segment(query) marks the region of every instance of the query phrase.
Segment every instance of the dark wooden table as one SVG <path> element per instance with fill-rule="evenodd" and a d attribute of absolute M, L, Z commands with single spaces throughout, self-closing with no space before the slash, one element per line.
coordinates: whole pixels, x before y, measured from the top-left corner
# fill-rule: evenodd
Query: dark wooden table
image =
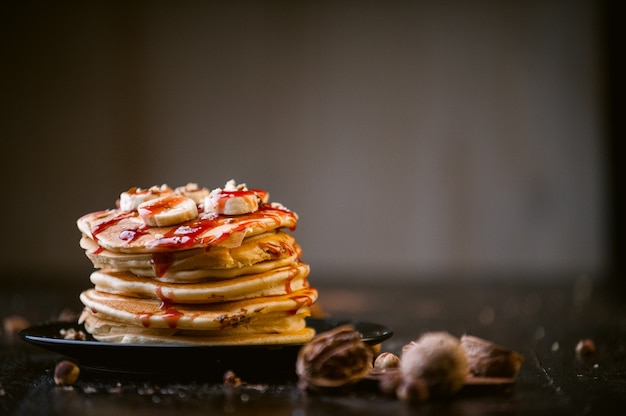
<path fill-rule="evenodd" d="M 447 414 L 470 415 L 501 414 L 623 414 L 626 403 L 626 304 L 623 290 L 607 280 L 582 276 L 550 278 L 500 276 L 493 279 L 453 279 L 385 280 L 348 285 L 341 277 L 316 281 L 312 275 L 311 281 L 320 291 L 319 305 L 329 316 L 386 324 L 394 330 L 394 336 L 382 344 L 382 350 L 398 353 L 404 345 L 426 331 L 445 330 L 456 336 L 467 334 L 481 337 L 521 352 L 525 360 L 513 386 L 466 388 L 450 399 L 411 404 L 377 393 L 374 389 L 360 388 L 334 394 L 312 394 L 299 391 L 294 380 L 245 383 L 236 389 L 219 382 L 183 378 L 155 379 L 148 377 L 83 371 L 73 387 L 56 387 L 52 376 L 54 365 L 63 357 L 26 343 L 6 329 L 0 342 L 0 414 L 21 415 L 97 415 L 234 414 L 323 415 L 333 414 Z M 56 319 L 60 314 L 81 309 L 77 297 L 84 285 L 54 286 L 51 282 L 23 287 L 14 283 L 0 292 L 0 317 L 21 316 L 33 323 Z M 587 359 L 580 359 L 575 350 L 580 339 L 592 339 L 597 351 Z"/>

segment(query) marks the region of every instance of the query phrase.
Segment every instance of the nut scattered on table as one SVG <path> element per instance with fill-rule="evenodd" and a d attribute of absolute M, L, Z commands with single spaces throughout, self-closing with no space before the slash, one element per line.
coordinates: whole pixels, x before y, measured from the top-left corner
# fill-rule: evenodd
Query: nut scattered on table
<path fill-rule="evenodd" d="M 243 383 L 241 379 L 231 370 L 228 370 L 224 373 L 223 378 L 223 383 L 225 386 L 234 387 L 238 387 L 242 385 Z"/>
<path fill-rule="evenodd" d="M 591 339 L 581 339 L 576 346 L 576 352 L 579 357 L 586 358 L 591 356 L 595 353 L 596 349 L 595 342 Z"/>
<path fill-rule="evenodd" d="M 511 378 L 516 376 L 524 360 L 522 355 L 510 349 L 478 337 L 467 335 L 461 336 L 461 344 L 466 354 L 469 370 L 471 375 L 481 377 L 507 377 Z"/>
<path fill-rule="evenodd" d="M 467 359 L 459 339 L 446 332 L 430 332 L 424 334 L 417 340 L 410 343 L 403 348 L 400 366 L 401 378 L 396 394 L 401 399 L 410 401 L 417 400 L 424 400 L 430 397 L 452 395 L 462 388 L 468 373 Z"/>
<path fill-rule="evenodd" d="M 80 373 L 80 369 L 78 365 L 71 361 L 67 360 L 62 360 L 55 365 L 54 376 L 54 380 L 57 385 L 62 386 L 72 386 L 76 382 L 78 378 Z"/>
<path fill-rule="evenodd" d="M 374 368 L 383 369 L 391 368 L 395 368 L 399 367 L 400 363 L 400 358 L 396 355 L 390 352 L 381 352 L 376 358 L 374 362 Z"/>
<path fill-rule="evenodd" d="M 30 321 L 22 316 L 16 315 L 12 315 L 4 318 L 3 321 L 3 325 L 4 333 L 8 336 L 12 336 L 17 335 L 20 331 L 29 327 L 30 325 Z"/>
<path fill-rule="evenodd" d="M 362 341 L 361 334 L 351 325 L 342 325 L 329 331 L 318 334 L 313 340 L 303 346 L 299 351 L 296 364 L 296 371 L 299 380 L 298 387 L 304 390 L 310 389 L 340 387 L 354 383 L 366 376 L 372 367 L 373 356 L 372 349 Z"/>

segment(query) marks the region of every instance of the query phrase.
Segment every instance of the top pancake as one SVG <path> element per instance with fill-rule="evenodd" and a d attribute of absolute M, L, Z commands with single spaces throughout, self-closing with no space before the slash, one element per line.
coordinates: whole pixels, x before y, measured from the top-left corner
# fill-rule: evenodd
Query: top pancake
<path fill-rule="evenodd" d="M 244 238 L 280 228 L 296 229 L 298 215 L 279 204 L 262 204 L 256 212 L 243 215 L 231 216 L 202 213 L 195 219 L 167 227 L 148 227 L 136 211 L 107 210 L 86 214 L 77 220 L 77 226 L 82 233 L 95 241 L 102 247 L 111 251 L 131 253 L 153 253 L 214 246 L 219 246 L 229 248 L 238 247 Z"/>

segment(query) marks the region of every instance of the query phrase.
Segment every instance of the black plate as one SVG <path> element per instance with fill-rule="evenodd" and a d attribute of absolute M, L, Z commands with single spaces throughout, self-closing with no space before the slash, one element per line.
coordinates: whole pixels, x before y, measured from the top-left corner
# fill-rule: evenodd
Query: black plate
<path fill-rule="evenodd" d="M 60 329 L 72 329 L 85 331 L 83 327 L 73 322 L 55 322 L 28 328 L 20 332 L 21 338 L 27 342 L 62 355 L 76 361 L 82 368 L 99 372 L 148 375 L 157 376 L 188 376 L 206 379 L 221 380 L 225 371 L 230 370 L 246 381 L 263 380 L 295 376 L 295 365 L 297 354 L 302 344 L 272 345 L 216 346 L 137 344 L 117 344 L 97 341 L 90 337 L 86 340 L 67 340 L 60 337 Z M 318 334 L 344 324 L 352 324 L 362 335 L 363 341 L 370 345 L 378 345 L 393 335 L 391 329 L 382 325 L 365 322 L 329 319 L 307 318 L 307 325 L 315 329 Z"/>

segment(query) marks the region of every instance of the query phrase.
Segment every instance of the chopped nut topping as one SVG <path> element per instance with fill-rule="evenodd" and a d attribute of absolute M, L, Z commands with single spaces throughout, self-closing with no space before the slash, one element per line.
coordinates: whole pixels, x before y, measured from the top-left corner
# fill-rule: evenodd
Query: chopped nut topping
<path fill-rule="evenodd" d="M 70 340 L 86 340 L 86 334 L 81 330 L 77 331 L 73 328 L 68 328 L 70 329 L 61 329 L 59 332 L 63 339 Z"/>

